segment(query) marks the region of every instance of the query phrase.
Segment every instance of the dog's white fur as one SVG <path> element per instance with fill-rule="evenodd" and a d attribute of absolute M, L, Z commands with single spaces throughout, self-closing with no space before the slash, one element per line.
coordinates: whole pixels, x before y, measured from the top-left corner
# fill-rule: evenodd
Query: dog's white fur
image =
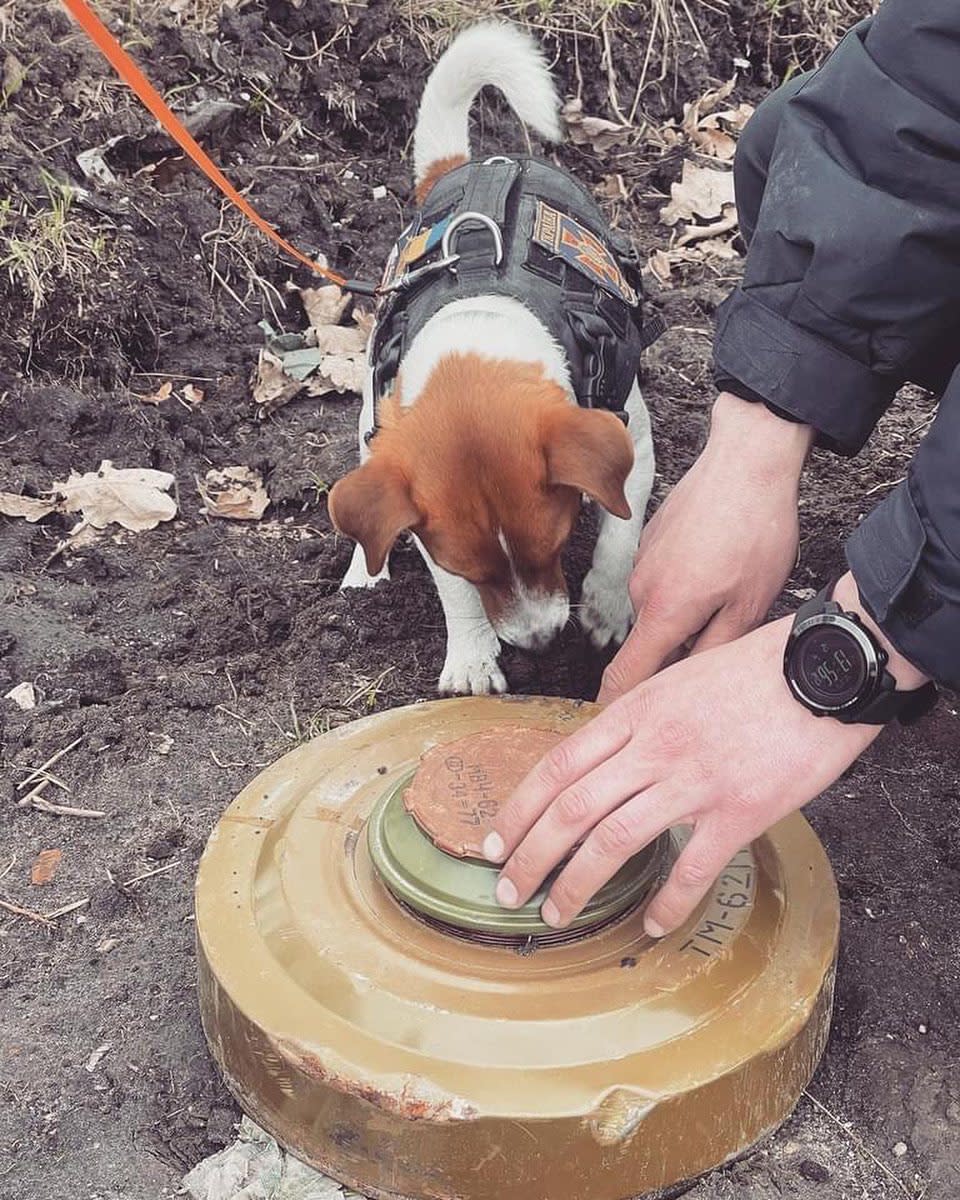
<path fill-rule="evenodd" d="M 438 62 L 425 87 L 414 139 L 415 174 L 419 182 L 437 160 L 469 155 L 468 111 L 478 91 L 488 84 L 499 88 L 520 117 L 548 140 L 559 140 L 558 99 L 547 67 L 533 40 L 512 26 L 486 23 L 461 33 Z M 414 405 L 440 361 L 451 354 L 472 352 L 492 360 L 491 347 L 498 358 L 535 363 L 576 402 L 564 352 L 539 319 L 517 300 L 491 295 L 451 303 L 431 318 L 415 338 L 400 366 L 403 406 Z M 473 584 L 440 568 L 415 538 L 436 584 L 445 616 L 448 649 L 438 688 L 441 693 L 502 693 L 507 685 L 498 663 L 500 640 L 532 648 L 544 647 L 568 622 L 569 604 L 566 595 L 531 594 L 518 587 L 514 606 L 494 631 Z M 634 619 L 627 585 L 654 478 L 654 460 L 649 417 L 637 384 L 625 404 L 636 457 L 624 488 L 632 515 L 625 520 L 601 510 L 599 532 L 590 569 L 584 581 L 579 619 L 597 647 L 624 640 Z M 358 544 L 341 588 L 372 587 L 390 575 L 387 564 L 376 577 L 368 574 L 363 548 Z M 368 458 L 367 436 L 376 426 L 372 372 L 367 372 L 358 430 L 361 462 Z"/>

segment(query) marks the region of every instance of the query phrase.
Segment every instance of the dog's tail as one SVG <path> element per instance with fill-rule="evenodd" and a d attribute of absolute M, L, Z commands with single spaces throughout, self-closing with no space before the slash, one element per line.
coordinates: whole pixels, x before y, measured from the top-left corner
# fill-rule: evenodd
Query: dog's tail
<path fill-rule="evenodd" d="M 472 102 L 484 86 L 498 87 L 520 119 L 548 141 L 561 141 L 558 97 L 547 65 L 534 39 L 513 25 L 491 22 L 473 26 L 457 36 L 436 64 L 425 86 L 414 136 L 414 162 L 417 196 L 421 203 L 435 182 L 447 171 L 470 158 L 468 117 Z"/>

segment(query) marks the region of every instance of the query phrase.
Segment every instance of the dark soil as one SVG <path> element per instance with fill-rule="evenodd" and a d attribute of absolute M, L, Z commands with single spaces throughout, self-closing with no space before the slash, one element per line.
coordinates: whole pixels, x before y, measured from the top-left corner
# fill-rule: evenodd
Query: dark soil
<path fill-rule="evenodd" d="M 0 111 L 0 189 L 15 200 L 2 233 L 26 234 L 25 216 L 49 203 L 44 173 L 89 190 L 74 200 L 69 219 L 98 255 L 79 252 L 35 312 L 20 280 L 0 277 L 0 488 L 37 494 L 71 470 L 150 465 L 176 474 L 180 515 L 150 533 L 105 532 L 92 544 L 53 555 L 70 524 L 0 519 L 0 691 L 33 680 L 40 703 L 28 712 L 1 701 L 4 777 L 0 899 L 47 914 L 87 896 L 90 903 L 46 924 L 0 910 L 0 1200 L 141 1200 L 174 1193 L 184 1170 L 231 1140 L 238 1113 L 208 1057 L 197 1017 L 191 887 L 198 856 L 222 808 L 259 767 L 330 724 L 431 695 L 442 661 L 442 615 L 426 574 L 410 548 L 397 553 L 393 582 L 367 595 L 337 594 L 351 547 L 330 531 L 323 490 L 354 461 L 357 398 L 299 399 L 260 422 L 249 389 L 265 317 L 291 331 L 306 324 L 287 282 L 310 283 L 228 210 L 120 87 L 54 3 L 13 10 L 8 43 L 28 69 L 25 85 Z M 749 1159 L 698 1183 L 696 1199 L 953 1198 L 960 1192 L 960 815 L 955 704 L 943 704 L 917 728 L 878 746 L 808 812 L 834 861 L 844 906 L 834 1036 L 810 1092 L 786 1127 Z M 429 59 L 423 43 L 390 7 L 265 0 L 225 12 L 208 34 L 146 4 L 125 39 L 180 106 L 226 98 L 238 106 L 204 141 L 232 176 L 287 236 L 350 275 L 376 277 L 410 192 L 405 150 Z M 739 269 L 727 264 L 727 277 L 695 266 L 652 298 L 674 327 L 648 355 L 645 384 L 659 450 L 659 499 L 693 459 L 706 431 L 711 315 Z M 870 505 L 901 477 L 934 401 L 910 392 L 884 421 L 869 449 L 851 463 L 816 455 L 803 490 L 803 551 L 789 590 L 814 588 L 842 562 L 842 540 Z M 734 55 L 751 58 L 736 96 L 753 98 L 788 66 L 748 3 L 738 2 L 728 21 L 697 5 L 709 57 L 681 42 L 675 67 L 642 97 L 649 118 L 659 121 L 733 71 Z M 651 250 L 667 240 L 655 217 L 681 160 L 642 142 L 604 154 L 567 146 L 559 158 L 588 184 L 622 173 L 631 200 L 609 204 L 612 217 Z M 603 666 L 574 627 L 548 655 L 505 654 L 513 690 L 591 697 Z M 257 467 L 274 502 L 262 521 L 243 525 L 204 517 L 194 481 L 214 465 Z M 585 111 L 611 116 L 597 37 L 546 36 L 568 94 L 576 93 L 578 63 Z M 16 781 L 77 738 L 83 739 L 52 769 L 71 789 L 47 796 L 108 814 L 103 820 L 61 817 L 17 807 Z M 638 5 L 611 39 L 622 103 L 631 104 L 649 33 Z M 481 108 L 482 147 L 496 152 L 523 146 L 519 131 L 493 100 Z M 81 178 L 76 153 L 127 134 L 106 156 L 118 183 L 98 188 Z M 166 378 L 204 390 L 200 406 L 138 401 Z M 57 847 L 64 858 L 51 884 L 31 886 L 30 867 L 39 850 Z M 581 531 L 568 557 L 574 592 L 587 563 L 589 529 Z"/>

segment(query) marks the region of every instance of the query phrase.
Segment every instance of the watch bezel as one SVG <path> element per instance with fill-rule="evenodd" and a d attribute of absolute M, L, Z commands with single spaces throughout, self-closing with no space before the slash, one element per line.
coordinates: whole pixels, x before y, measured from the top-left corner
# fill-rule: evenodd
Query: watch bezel
<path fill-rule="evenodd" d="M 833 716 L 847 712 L 873 699 L 879 692 L 887 657 L 882 648 L 878 647 L 868 631 L 853 617 L 840 611 L 834 612 L 821 611 L 799 621 L 791 633 L 785 655 L 785 679 L 792 694 L 808 709 L 818 715 Z M 813 697 L 803 687 L 794 668 L 794 662 L 804 635 L 822 626 L 832 626 L 848 633 L 863 653 L 866 666 L 866 677 L 854 696 L 840 704 L 831 705 Z"/>

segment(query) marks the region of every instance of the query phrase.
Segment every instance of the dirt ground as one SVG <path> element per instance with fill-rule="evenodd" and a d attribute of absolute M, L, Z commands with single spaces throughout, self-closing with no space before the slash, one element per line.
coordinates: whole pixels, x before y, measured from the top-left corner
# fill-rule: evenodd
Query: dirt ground
<path fill-rule="evenodd" d="M 394 580 L 371 594 L 337 594 L 351 547 L 330 530 L 324 491 L 355 459 L 356 396 L 302 397 L 261 421 L 249 389 L 266 319 L 289 331 L 305 328 L 304 311 L 286 281 L 311 282 L 241 222 L 176 154 L 53 3 L 0 2 L 0 36 L 27 73 L 0 106 L 0 293 L 0 489 L 37 495 L 75 468 L 153 466 L 175 474 L 179 516 L 149 533 L 109 532 L 58 552 L 72 520 L 54 515 L 37 524 L 0 518 L 0 693 L 31 680 L 39 701 L 30 711 L 0 700 L 4 784 L 0 845 L 0 1139 L 0 1200 L 145 1200 L 175 1193 L 184 1170 L 231 1140 L 238 1112 L 206 1053 L 196 1008 L 191 884 L 204 841 L 224 806 L 259 767 L 336 722 L 431 695 L 442 662 L 442 615 L 423 568 L 409 547 L 396 554 Z M 960 808 L 956 702 L 947 700 L 914 731 L 882 737 L 871 754 L 808 810 L 836 869 L 844 911 L 834 1030 L 823 1064 L 792 1120 L 753 1156 L 694 1185 L 694 1200 L 949 1199 L 960 1193 Z M 208 0 L 104 5 L 158 86 L 181 107 L 218 98 L 234 104 L 203 141 L 283 233 L 351 275 L 376 277 L 409 196 L 407 144 L 423 79 L 449 19 L 463 20 L 464 6 L 267 0 L 218 8 Z M 616 120 L 611 91 L 628 112 L 652 47 L 633 136 L 608 152 L 567 145 L 558 158 L 592 186 L 620 173 L 628 199 L 605 200 L 613 219 L 651 251 L 670 237 L 656 217 L 683 158 L 640 133 L 641 115 L 660 125 L 713 83 L 741 74 L 733 99 L 757 99 L 792 66 L 806 66 L 851 13 L 844 3 L 651 3 L 583 7 L 577 35 L 562 4 L 530 5 L 568 96 L 581 93 L 585 111 Z M 647 357 L 644 384 L 659 449 L 658 499 L 691 462 L 705 434 L 712 313 L 740 270 L 738 261 L 688 265 L 651 296 L 672 327 Z M 790 592 L 819 585 L 841 561 L 843 537 L 902 474 L 935 402 L 916 392 L 903 396 L 866 451 L 850 464 L 815 455 L 803 489 L 803 549 Z M 504 654 L 512 690 L 591 697 L 603 666 L 574 625 L 548 655 Z M 203 514 L 195 480 L 210 468 L 246 464 L 262 473 L 273 504 L 258 522 L 217 521 Z M 26 772 L 72 744 L 53 770 L 70 792 L 47 786 L 46 797 L 106 816 L 62 816 L 17 806 Z M 491 100 L 480 109 L 483 150 L 521 149 L 520 131 Z M 116 181 L 98 186 L 83 179 L 75 156 L 121 135 L 106 157 Z M 31 865 L 44 848 L 64 856 L 51 883 L 31 884 Z M 568 556 L 574 594 L 590 551 L 586 522 Z M 175 392 L 157 406 L 139 400 L 168 379 Z M 88 903 L 45 921 L 34 919 L 86 899 Z M 184 399 L 188 383 L 204 393 L 199 405 Z M 650 37 L 652 12 L 670 20 Z"/>

